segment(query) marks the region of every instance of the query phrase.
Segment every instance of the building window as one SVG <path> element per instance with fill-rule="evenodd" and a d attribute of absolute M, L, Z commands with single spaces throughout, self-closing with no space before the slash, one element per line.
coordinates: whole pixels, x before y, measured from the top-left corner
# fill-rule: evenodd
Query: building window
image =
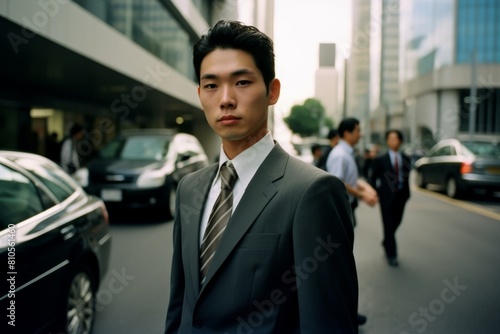
<path fill-rule="evenodd" d="M 476 54 L 476 61 L 479 63 L 500 63 L 500 40 L 498 37 L 500 33 L 500 2 L 488 0 L 457 0 L 457 8 L 456 63 L 468 63 L 472 62 L 474 51 Z"/>
<path fill-rule="evenodd" d="M 99 1 L 81 0 L 76 0 L 77 3 L 90 12 L 166 63 L 177 71 L 195 81 L 195 76 L 193 67 L 191 63 L 191 50 L 194 43 L 189 34 L 166 8 L 157 0 L 103 0 Z"/>
<path fill-rule="evenodd" d="M 500 133 L 500 89 L 478 89 L 477 94 L 475 112 L 476 114 L 474 128 L 474 132 L 480 134 L 494 134 Z M 459 94 L 460 100 L 460 132 L 469 132 L 470 110 L 470 90 L 462 89 Z"/>

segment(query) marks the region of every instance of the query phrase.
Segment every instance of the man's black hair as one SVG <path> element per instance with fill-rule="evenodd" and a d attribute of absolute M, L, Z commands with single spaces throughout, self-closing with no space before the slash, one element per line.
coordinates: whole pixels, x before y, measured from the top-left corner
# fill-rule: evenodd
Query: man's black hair
<path fill-rule="evenodd" d="M 315 145 L 314 143 L 311 147 L 311 152 L 313 153 L 318 150 L 322 150 L 322 148 L 320 144 L 315 143 Z"/>
<path fill-rule="evenodd" d="M 356 126 L 360 124 L 359 120 L 355 118 L 347 118 L 343 120 L 342 120 L 339 125 L 338 128 L 338 132 L 340 137 L 343 138 L 344 136 L 345 131 L 352 132 L 353 132 Z"/>
<path fill-rule="evenodd" d="M 385 138 L 386 142 L 388 138 L 390 134 L 391 133 L 396 133 L 397 136 L 400 141 L 402 142 L 404 141 L 404 137 L 403 133 L 399 130 L 395 129 L 389 129 L 385 134 Z"/>
<path fill-rule="evenodd" d="M 198 83 L 200 83 L 200 76 L 201 64 L 203 60 L 208 54 L 216 49 L 232 49 L 245 51 L 251 55 L 257 67 L 261 71 L 268 93 L 270 83 L 275 77 L 275 59 L 273 41 L 266 35 L 253 26 L 249 26 L 237 21 L 225 20 L 220 20 L 204 35 L 193 45 L 193 63 Z"/>
<path fill-rule="evenodd" d="M 337 136 L 338 134 L 338 133 L 337 129 L 330 129 L 329 133 L 328 131 L 327 139 L 331 139 Z"/>
<path fill-rule="evenodd" d="M 73 136 L 78 133 L 83 131 L 83 127 L 80 124 L 76 123 L 70 128 L 70 136 Z"/>

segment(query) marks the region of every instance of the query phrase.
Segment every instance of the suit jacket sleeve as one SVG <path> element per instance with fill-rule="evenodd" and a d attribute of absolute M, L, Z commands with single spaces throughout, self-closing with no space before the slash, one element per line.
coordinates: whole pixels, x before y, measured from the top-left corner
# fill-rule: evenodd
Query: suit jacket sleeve
<path fill-rule="evenodd" d="M 173 236 L 173 253 L 171 271 L 170 294 L 170 299 L 167 312 L 166 325 L 165 334 L 177 333 L 180 326 L 182 315 L 182 311 L 184 299 L 184 288 L 185 280 L 182 260 L 181 226 L 179 219 L 180 215 L 178 213 L 174 219 Z M 176 208 L 179 208 L 179 195 L 176 198 Z M 183 179 L 179 182 L 178 189 L 182 186 Z"/>
<path fill-rule="evenodd" d="M 324 177 L 316 178 L 310 183 L 304 192 L 297 208 L 293 230 L 295 270 L 301 333 L 357 333 L 356 317 L 357 313 L 358 289 L 357 276 L 353 254 L 353 238 L 352 215 L 346 190 L 344 184 L 338 179 L 325 173 Z M 325 286 L 332 287 L 325 290 Z"/>

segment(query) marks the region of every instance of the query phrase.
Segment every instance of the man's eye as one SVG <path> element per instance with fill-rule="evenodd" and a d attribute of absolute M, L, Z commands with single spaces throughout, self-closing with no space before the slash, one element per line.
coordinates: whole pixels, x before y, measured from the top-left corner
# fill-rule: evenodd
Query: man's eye
<path fill-rule="evenodd" d="M 206 84 L 204 87 L 207 89 L 215 89 L 217 86 L 214 84 Z"/>
<path fill-rule="evenodd" d="M 250 84 L 251 82 L 248 80 L 241 80 L 237 82 L 236 85 L 239 86 L 245 86 Z"/>

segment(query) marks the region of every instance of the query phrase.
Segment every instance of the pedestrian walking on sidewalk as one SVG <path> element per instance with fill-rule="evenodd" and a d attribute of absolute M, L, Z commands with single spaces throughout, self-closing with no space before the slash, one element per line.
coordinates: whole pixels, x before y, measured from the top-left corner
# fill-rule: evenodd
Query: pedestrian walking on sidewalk
<path fill-rule="evenodd" d="M 353 219 L 353 228 L 356 224 L 355 209 L 358 207 L 358 198 L 371 206 L 376 205 L 378 201 L 377 194 L 367 182 L 360 182 L 359 177 L 359 169 L 355 157 L 354 147 L 358 142 L 361 137 L 360 121 L 355 118 L 346 118 L 339 123 L 338 132 L 340 139 L 337 145 L 333 148 L 328 157 L 326 166 L 329 173 L 339 178 L 343 181 L 348 192 Z M 357 319 L 358 325 L 364 324 L 367 320 L 366 316 L 358 314 Z"/>
<path fill-rule="evenodd" d="M 372 173 L 370 182 L 377 192 L 380 200 L 380 207 L 383 225 L 384 238 L 382 244 L 384 248 L 387 259 L 389 265 L 395 267 L 399 266 L 397 255 L 397 248 L 395 234 L 402 220 L 405 205 L 410 196 L 409 177 L 411 166 L 410 158 L 400 151 L 404 138 L 400 130 L 390 130 L 386 132 L 385 138 L 388 149 L 387 153 L 374 159 L 372 163 Z"/>

